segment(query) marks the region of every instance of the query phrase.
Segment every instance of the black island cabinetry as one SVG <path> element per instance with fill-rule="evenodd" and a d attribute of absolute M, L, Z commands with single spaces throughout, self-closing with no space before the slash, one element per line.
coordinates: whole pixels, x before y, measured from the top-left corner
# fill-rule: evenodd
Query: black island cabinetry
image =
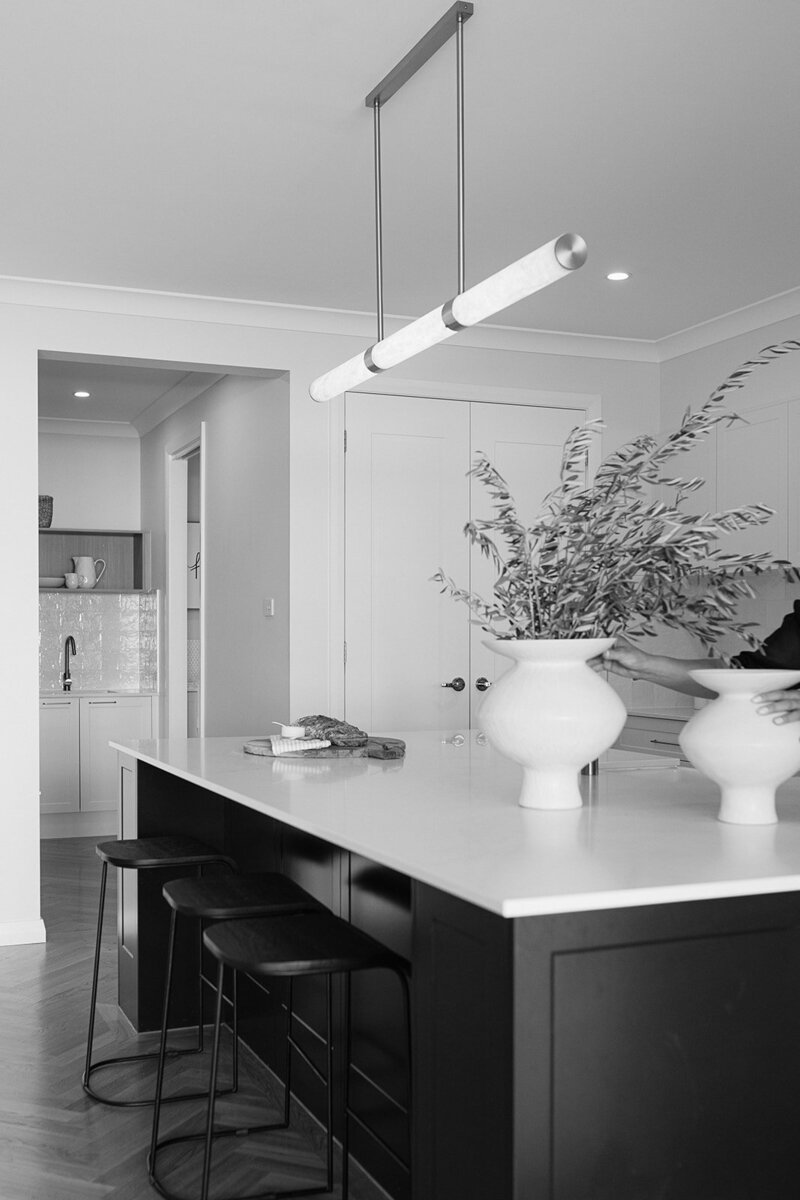
<path fill-rule="evenodd" d="M 154 742 L 120 754 L 122 836 L 190 833 L 235 856 L 242 870 L 283 870 L 332 909 L 409 960 L 412 986 L 413 1070 L 412 1189 L 378 1139 L 355 1127 L 353 1154 L 393 1197 L 420 1200 L 766 1200 L 793 1200 L 797 1196 L 795 1081 L 800 1075 L 794 1028 L 800 985 L 797 894 L 794 890 L 506 917 L 301 827 L 259 803 L 247 783 L 239 795 L 158 759 Z M 394 979 L 372 971 L 354 979 L 355 1045 L 354 1104 L 368 1126 L 405 1158 L 406 1071 L 401 1003 Z M 123 876 L 120 899 L 120 1004 L 137 1030 L 158 1027 L 168 916 L 154 872 Z M 242 1035 L 279 1076 L 284 1072 L 279 995 L 252 981 L 242 992 Z M 324 999 L 315 979 L 297 990 L 298 1023 L 308 1052 L 319 1054 Z M 185 949 L 176 1019 L 192 1020 L 192 954 Z M 296 1077 L 297 1092 L 312 1111 L 322 1112 L 320 1089 L 309 1071 Z"/>

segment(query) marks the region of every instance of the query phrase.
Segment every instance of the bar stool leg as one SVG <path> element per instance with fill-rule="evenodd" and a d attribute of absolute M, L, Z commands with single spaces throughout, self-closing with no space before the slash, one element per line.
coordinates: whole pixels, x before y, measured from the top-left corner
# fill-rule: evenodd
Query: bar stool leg
<path fill-rule="evenodd" d="M 328 972 L 326 981 L 327 1003 L 326 1037 L 327 1043 L 327 1077 L 326 1100 L 327 1132 L 327 1187 L 329 1191 L 333 1190 L 334 1159 L 333 1116 L 333 1088 L 334 1084 L 332 1012 L 333 990 L 333 982 L 332 975 Z"/>
<path fill-rule="evenodd" d="M 291 1101 L 292 1059 L 292 1030 L 293 1008 L 293 978 L 289 977 L 288 982 L 287 1003 L 286 1072 L 284 1096 L 284 1124 L 287 1129 L 290 1125 Z"/>
<path fill-rule="evenodd" d="M 406 1124 L 407 1142 L 407 1151 L 406 1162 L 409 1179 L 413 1181 L 412 1161 L 413 1133 L 411 1123 L 414 1110 L 413 1097 L 412 1042 L 411 1021 L 411 1003 L 409 977 L 403 972 L 397 971 L 396 976 L 400 981 L 403 1000 L 403 1007 L 406 1036 L 406 1043 L 408 1078 L 408 1092 L 407 1109 L 408 1115 Z"/>
<path fill-rule="evenodd" d="M 344 1037 L 343 1122 L 341 1143 L 342 1147 L 342 1171 L 341 1200 L 347 1200 L 349 1187 L 349 1166 L 350 1078 L 352 1046 L 351 1013 L 351 991 L 352 979 L 351 972 L 346 972 L 344 983 L 345 991 L 344 1006 L 345 1010 L 344 1017 L 345 1026 Z"/>
<path fill-rule="evenodd" d="M 96 937 L 91 996 L 90 1013 L 84 1074 L 82 1080 L 83 1087 L 87 1087 L 91 1071 L 98 985 L 103 922 L 108 868 L 108 863 L 103 860 L 102 867 L 100 893 Z"/>
<path fill-rule="evenodd" d="M 230 1090 L 234 1093 L 238 1092 L 239 1080 L 239 1053 L 238 990 L 238 972 L 234 971 L 232 983 L 232 1002 L 233 1006 L 232 1027 L 233 1044 L 232 1055 L 232 1086 Z"/>
<path fill-rule="evenodd" d="M 169 932 L 167 956 L 167 964 L 162 1012 L 162 1020 L 155 1091 L 153 1121 L 150 1154 L 150 1160 L 154 1161 L 159 1125 L 166 1054 L 166 1046 L 170 1000 L 171 996 L 177 912 L 172 909 Z M 202 1026 L 202 1010 L 199 1020 Z"/>
<path fill-rule="evenodd" d="M 200 1200 L 208 1200 L 208 1196 L 213 1140 L 213 1128 L 215 1105 L 223 1003 L 224 966 L 220 961 L 217 976 L 217 988 L 211 1070 L 209 1085 L 205 1146 Z"/>

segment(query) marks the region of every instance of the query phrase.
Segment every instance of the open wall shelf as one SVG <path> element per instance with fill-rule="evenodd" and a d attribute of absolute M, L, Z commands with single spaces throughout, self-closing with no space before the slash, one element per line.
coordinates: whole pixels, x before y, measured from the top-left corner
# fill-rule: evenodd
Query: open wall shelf
<path fill-rule="evenodd" d="M 74 570 L 73 557 L 80 555 L 90 555 L 95 559 L 102 558 L 106 563 L 106 570 L 94 591 L 131 591 L 148 590 L 150 586 L 149 534 L 144 531 L 59 529 L 39 529 L 39 578 L 62 576 Z"/>

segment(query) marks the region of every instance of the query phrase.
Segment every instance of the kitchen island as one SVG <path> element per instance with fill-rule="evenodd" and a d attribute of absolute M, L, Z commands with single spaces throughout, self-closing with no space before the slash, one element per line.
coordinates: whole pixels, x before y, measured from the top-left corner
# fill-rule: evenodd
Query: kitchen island
<path fill-rule="evenodd" d="M 567 812 L 535 812 L 517 807 L 520 769 L 498 755 L 476 734 L 405 733 L 406 759 L 271 759 L 243 754 L 244 737 L 118 743 L 122 836 L 191 832 L 234 854 L 243 869 L 284 869 L 333 909 L 405 955 L 411 966 L 414 1043 L 413 1200 L 788 1200 L 797 1194 L 795 1094 L 800 1063 L 793 1030 L 800 993 L 800 779 L 780 790 L 778 826 L 730 827 L 717 822 L 718 789 L 689 767 L 609 771 L 583 779 L 584 808 Z M 404 1070 L 400 1005 L 391 978 L 358 979 L 355 1100 L 370 1127 L 401 1154 Z M 157 1025 L 166 913 L 155 882 L 129 875 L 121 887 L 120 1002 L 137 1029 Z M 281 1074 L 281 1045 L 261 992 L 245 999 L 244 1037 Z M 410 1193 L 380 1142 L 359 1129 L 355 1154 L 394 1195 Z M 319 1020 L 319 993 L 309 988 L 299 1015 L 311 1038 Z M 321 1100 L 301 1075 L 298 1089 L 313 1110 Z"/>

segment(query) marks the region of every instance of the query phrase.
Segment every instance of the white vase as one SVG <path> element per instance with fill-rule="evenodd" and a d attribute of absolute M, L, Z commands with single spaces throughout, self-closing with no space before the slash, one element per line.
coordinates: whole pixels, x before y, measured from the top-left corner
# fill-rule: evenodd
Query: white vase
<path fill-rule="evenodd" d="M 478 715 L 478 724 L 494 748 L 523 767 L 523 783 L 518 802 L 521 806 L 540 809 L 570 809 L 582 806 L 579 778 L 580 769 L 610 747 L 621 732 L 627 714 L 621 699 L 609 684 L 586 663 L 613 645 L 614 638 L 568 639 L 494 640 L 483 643 L 495 652 L 514 661 L 514 666 L 497 680 L 485 696 Z"/>
<path fill-rule="evenodd" d="M 720 821 L 736 824 L 766 825 L 776 823 L 775 793 L 778 786 L 800 769 L 800 724 L 775 725 L 771 714 L 759 714 L 752 697 L 768 691 L 782 690 L 800 682 L 800 671 L 721 668 L 691 671 L 691 676 L 703 686 L 718 693 L 716 698 L 693 715 L 684 728 L 679 739 L 682 749 L 692 764 L 721 788 L 721 803 L 718 816 Z"/>

